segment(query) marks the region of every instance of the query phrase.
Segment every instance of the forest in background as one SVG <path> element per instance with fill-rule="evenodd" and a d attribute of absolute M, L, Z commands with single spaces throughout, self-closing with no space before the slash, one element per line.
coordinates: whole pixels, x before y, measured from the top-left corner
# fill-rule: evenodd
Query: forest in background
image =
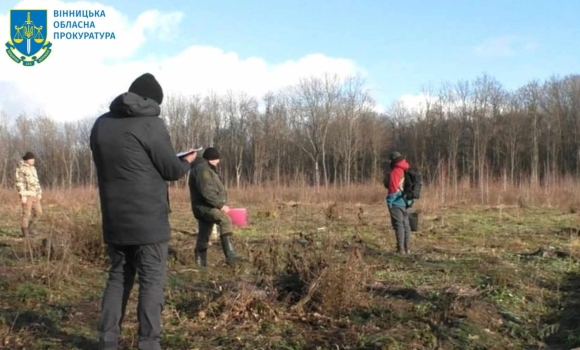
<path fill-rule="evenodd" d="M 386 157 L 390 151 L 397 150 L 407 155 L 412 164 L 422 171 L 426 182 L 443 184 L 456 191 L 462 183 L 481 190 L 491 182 L 514 186 L 551 184 L 580 174 L 580 75 L 553 77 L 545 81 L 533 80 L 517 89 L 508 90 L 492 76 L 484 74 L 471 81 L 458 81 L 424 89 L 420 106 L 410 107 L 397 100 L 383 113 L 376 113 L 373 99 L 362 78 L 353 76 L 342 79 L 333 74 L 307 78 L 294 85 L 268 93 L 259 100 L 243 92 L 230 91 L 224 94 L 186 95 L 168 95 L 162 106 L 162 113 L 176 150 L 199 146 L 216 146 L 222 154 L 221 172 L 230 186 L 348 186 L 380 181 Z M 90 131 L 98 112 L 94 118 L 71 122 L 58 122 L 49 115 L 0 115 L 0 187 L 12 187 L 15 167 L 25 152 L 30 150 L 36 154 L 39 177 L 46 188 L 67 188 L 96 185 L 96 178 L 89 146 Z M 186 180 L 182 179 L 176 185 L 184 185 Z"/>

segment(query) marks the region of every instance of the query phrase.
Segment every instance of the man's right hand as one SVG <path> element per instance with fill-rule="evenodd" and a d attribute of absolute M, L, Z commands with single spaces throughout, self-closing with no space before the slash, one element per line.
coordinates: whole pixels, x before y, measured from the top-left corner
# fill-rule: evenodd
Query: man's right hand
<path fill-rule="evenodd" d="M 21 202 L 22 204 L 26 204 L 27 202 L 27 197 L 25 196 L 21 196 Z"/>
<path fill-rule="evenodd" d="M 193 152 L 193 153 L 187 155 L 182 158 L 189 163 L 191 163 L 195 160 L 197 156 L 197 152 Z"/>
<path fill-rule="evenodd" d="M 224 205 L 221 209 L 221 210 L 227 214 L 228 212 L 229 214 L 230 209 L 229 207 Z"/>

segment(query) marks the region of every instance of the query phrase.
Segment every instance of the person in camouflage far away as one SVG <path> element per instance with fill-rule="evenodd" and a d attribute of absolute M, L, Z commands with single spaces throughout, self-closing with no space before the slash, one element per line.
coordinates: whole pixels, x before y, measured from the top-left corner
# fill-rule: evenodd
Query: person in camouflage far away
<path fill-rule="evenodd" d="M 35 234 L 34 229 L 35 224 L 42 215 L 42 209 L 41 205 L 42 191 L 36 169 L 34 165 L 35 161 L 35 156 L 31 152 L 27 152 L 17 166 L 15 180 L 17 190 L 20 196 L 22 207 L 21 228 L 22 236 L 27 237 Z"/>

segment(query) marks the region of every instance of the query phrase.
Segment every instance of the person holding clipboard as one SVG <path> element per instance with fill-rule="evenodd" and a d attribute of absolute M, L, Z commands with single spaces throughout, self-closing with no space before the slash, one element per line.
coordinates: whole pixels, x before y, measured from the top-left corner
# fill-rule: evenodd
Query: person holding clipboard
<path fill-rule="evenodd" d="M 161 315 L 164 303 L 164 288 L 166 280 L 166 264 L 171 230 L 169 222 L 169 197 L 167 181 L 177 181 L 188 172 L 198 152 L 194 149 L 176 154 L 166 126 L 160 116 L 163 97 L 162 88 L 153 75 L 146 73 L 136 79 L 125 93 L 121 94 L 112 101 L 108 112 L 98 118 L 91 129 L 90 146 L 97 172 L 102 219 L 102 229 L 110 264 L 107 284 L 102 298 L 101 313 L 98 323 L 98 348 L 103 350 L 118 349 L 122 321 L 136 275 L 139 280 L 139 295 L 137 309 L 139 349 L 161 350 Z"/>

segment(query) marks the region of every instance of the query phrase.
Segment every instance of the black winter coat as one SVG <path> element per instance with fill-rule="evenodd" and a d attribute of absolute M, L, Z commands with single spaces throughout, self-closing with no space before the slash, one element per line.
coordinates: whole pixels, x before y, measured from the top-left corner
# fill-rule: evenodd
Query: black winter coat
<path fill-rule="evenodd" d="M 178 180 L 190 170 L 190 164 L 178 158 L 170 140 L 169 132 L 160 116 L 160 106 L 154 101 L 132 93 L 123 93 L 111 103 L 109 112 L 99 117 L 94 124 L 90 136 L 90 146 L 97 172 L 102 218 L 104 240 L 105 244 L 126 245 L 140 245 L 167 242 L 170 238 L 168 182 Z"/>

